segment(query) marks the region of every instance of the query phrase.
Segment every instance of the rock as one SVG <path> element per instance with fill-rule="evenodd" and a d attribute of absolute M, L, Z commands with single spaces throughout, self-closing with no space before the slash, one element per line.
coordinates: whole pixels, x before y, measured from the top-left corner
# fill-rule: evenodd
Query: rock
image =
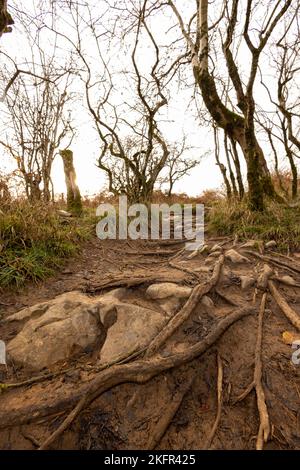
<path fill-rule="evenodd" d="M 206 307 L 209 308 L 214 308 L 214 303 L 210 297 L 206 295 L 204 295 L 201 300 L 201 304 Z"/>
<path fill-rule="evenodd" d="M 49 366 L 59 361 L 66 360 L 75 354 L 82 352 L 93 345 L 104 330 L 99 321 L 99 305 L 95 300 L 76 292 L 71 292 L 58 297 L 52 301 L 31 308 L 31 317 L 17 336 L 8 343 L 7 352 L 15 363 L 29 367 L 35 370 L 39 370 Z M 20 317 L 24 318 L 24 311 Z"/>
<path fill-rule="evenodd" d="M 219 251 L 215 251 L 211 253 L 210 252 L 209 258 L 218 258 L 222 253 Z"/>
<path fill-rule="evenodd" d="M 294 278 L 288 275 L 286 275 L 281 277 L 279 276 L 275 276 L 275 279 L 280 282 L 286 285 L 291 286 L 296 286 L 297 284 L 297 283 Z"/>
<path fill-rule="evenodd" d="M 128 355 L 147 346 L 150 342 L 159 332 L 164 327 L 168 320 L 167 316 L 163 313 L 138 306 L 123 303 L 115 305 L 116 313 L 116 321 L 108 330 L 106 339 L 100 353 L 100 362 L 103 364 L 112 362 L 118 359 L 124 358 L 128 353 Z"/>
<path fill-rule="evenodd" d="M 72 214 L 69 212 L 62 210 L 57 210 L 57 214 L 62 217 L 66 217 L 67 218 L 72 217 Z"/>
<path fill-rule="evenodd" d="M 269 279 L 273 276 L 274 272 L 272 268 L 269 265 L 265 264 L 264 265 L 263 270 L 259 276 L 257 282 L 257 287 L 260 289 L 265 290 L 267 286 Z"/>
<path fill-rule="evenodd" d="M 258 249 L 262 242 L 259 240 L 250 240 L 248 241 L 242 245 L 241 244 L 241 248 L 247 248 Z"/>
<path fill-rule="evenodd" d="M 254 285 L 256 280 L 253 277 L 249 276 L 240 276 L 241 284 L 241 286 L 242 290 L 246 290 Z"/>
<path fill-rule="evenodd" d="M 225 253 L 225 257 L 234 263 L 247 263 L 251 261 L 247 258 L 238 253 L 236 250 L 230 249 Z"/>
<path fill-rule="evenodd" d="M 275 240 L 272 240 L 266 243 L 265 244 L 265 248 L 270 249 L 268 248 L 273 248 L 277 246 L 277 244 Z"/>
<path fill-rule="evenodd" d="M 148 287 L 146 291 L 146 295 L 150 298 L 155 300 L 160 299 L 164 299 L 173 296 L 179 298 L 186 298 L 190 296 L 191 291 L 190 287 L 181 286 L 174 283 L 167 283 L 163 283 L 153 284 Z"/>
<path fill-rule="evenodd" d="M 217 252 L 215 251 L 222 252 L 222 247 L 220 245 L 216 244 L 210 249 L 210 253 Z"/>
<path fill-rule="evenodd" d="M 157 284 L 151 284 L 146 291 L 146 295 L 151 299 L 157 301 L 160 307 L 169 315 L 173 315 L 181 306 L 184 300 L 190 296 L 192 289 L 189 287 L 181 286 L 174 283 L 161 283 Z"/>
<path fill-rule="evenodd" d="M 88 297 L 78 291 L 71 291 L 73 292 L 68 292 L 61 295 L 49 301 L 37 304 L 31 307 L 27 307 L 21 310 L 16 313 L 11 315 L 5 319 L 6 322 L 17 321 L 21 321 L 36 318 L 44 314 L 48 309 L 56 304 L 60 304 L 61 303 L 70 301 L 74 307 L 78 306 L 81 302 L 85 302 Z"/>

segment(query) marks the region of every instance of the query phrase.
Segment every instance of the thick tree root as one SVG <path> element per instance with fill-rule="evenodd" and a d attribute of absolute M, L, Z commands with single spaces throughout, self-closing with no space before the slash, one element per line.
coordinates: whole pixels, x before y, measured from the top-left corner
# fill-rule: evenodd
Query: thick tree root
<path fill-rule="evenodd" d="M 255 257 L 267 263 L 271 263 L 278 267 L 284 268 L 292 272 L 300 274 L 300 267 L 296 267 L 294 263 L 293 265 L 288 264 L 277 258 L 259 254 L 256 252 L 248 250 L 242 250 L 245 254 L 254 256 Z"/>
<path fill-rule="evenodd" d="M 254 312 L 253 306 L 239 309 L 222 319 L 214 329 L 203 339 L 198 343 L 176 354 L 164 357 L 157 355 L 148 359 L 138 360 L 130 364 L 113 366 L 109 369 L 101 373 L 87 385 L 82 387 L 76 394 L 64 401 L 64 405 L 65 409 L 69 409 L 77 399 L 79 400 L 76 406 L 57 430 L 42 444 L 41 449 L 46 449 L 61 435 L 74 420 L 78 416 L 81 411 L 102 394 L 108 390 L 122 383 L 129 382 L 144 383 L 160 373 L 188 362 L 201 355 L 211 347 L 224 333 L 233 323 Z M 61 403 L 57 402 L 44 409 L 24 409 L 16 415 L 12 412 L 0 416 L 0 428 L 6 427 L 7 425 L 20 424 L 51 414 L 51 409 L 56 411 Z"/>
<path fill-rule="evenodd" d="M 169 322 L 165 327 L 153 340 L 150 344 L 145 354 L 145 357 L 149 357 L 155 353 L 166 341 L 188 318 L 203 296 L 210 292 L 210 291 L 217 283 L 219 279 L 221 271 L 224 261 L 224 255 L 221 255 L 216 264 L 211 278 L 207 283 L 203 284 L 199 284 L 195 286 L 189 298 L 185 304 L 173 318 Z"/>
<path fill-rule="evenodd" d="M 257 405 L 259 413 L 260 419 L 260 423 L 259 430 L 257 438 L 256 447 L 257 450 L 262 450 L 264 443 L 266 443 L 269 437 L 270 431 L 270 424 L 268 412 L 265 400 L 265 396 L 263 387 L 262 382 L 262 357 L 261 359 L 262 351 L 263 325 L 263 319 L 265 308 L 267 295 L 268 294 L 264 293 L 262 299 L 259 313 L 257 339 L 255 353 L 255 361 L 254 380 L 256 392 L 257 400 Z"/>
<path fill-rule="evenodd" d="M 218 368 L 217 391 L 217 412 L 215 420 L 213 426 L 211 430 L 204 446 L 204 451 L 205 449 L 209 450 L 211 446 L 219 424 L 221 417 L 222 408 L 222 404 L 223 398 L 222 400 L 223 392 L 223 365 L 222 360 L 219 354 L 218 353 L 217 362 Z"/>
<path fill-rule="evenodd" d="M 104 280 L 100 283 L 95 285 L 89 285 L 84 289 L 86 293 L 90 293 L 94 294 L 105 289 L 111 288 L 122 287 L 131 287 L 140 285 L 144 284 L 148 284 L 160 282 L 170 282 L 170 273 L 156 273 L 158 272 L 144 276 L 146 275 L 139 275 L 141 274 L 135 276 L 123 274 L 116 276 L 112 279 L 108 279 Z M 171 279 L 173 283 L 181 283 L 185 280 L 185 276 L 183 275 L 181 276 L 175 276 Z"/>
<path fill-rule="evenodd" d="M 171 402 L 167 407 L 164 413 L 161 417 L 157 423 L 153 433 L 150 437 L 146 446 L 146 450 L 151 450 L 156 448 L 165 434 L 175 416 L 179 409 L 184 398 L 192 386 L 197 375 L 194 373 L 189 380 L 185 381 L 177 391 Z"/>
<path fill-rule="evenodd" d="M 258 324 L 257 337 L 255 351 L 255 364 L 253 381 L 241 395 L 233 402 L 236 403 L 245 399 L 254 388 L 256 392 L 257 406 L 259 414 L 260 422 L 256 445 L 256 450 L 262 450 L 264 443 L 266 443 L 270 434 L 270 425 L 269 416 L 265 400 L 265 396 L 262 381 L 262 361 L 261 357 L 262 351 L 263 325 L 263 318 L 265 309 L 267 294 L 264 292 L 261 302 L 258 319 Z"/>
<path fill-rule="evenodd" d="M 295 310 L 292 309 L 277 289 L 273 281 L 269 281 L 268 283 L 269 289 L 275 301 L 281 310 L 288 319 L 294 326 L 296 328 L 300 331 L 300 317 Z"/>

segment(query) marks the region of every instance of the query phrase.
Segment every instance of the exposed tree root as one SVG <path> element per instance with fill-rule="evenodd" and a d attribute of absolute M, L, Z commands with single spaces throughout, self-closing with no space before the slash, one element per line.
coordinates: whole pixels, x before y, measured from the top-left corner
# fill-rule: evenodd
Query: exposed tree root
<path fill-rule="evenodd" d="M 223 293 L 220 290 L 216 289 L 215 288 L 215 293 L 223 300 L 227 303 L 232 306 L 238 307 L 240 305 L 238 304 L 228 297 Z"/>
<path fill-rule="evenodd" d="M 263 261 L 271 263 L 279 267 L 284 268 L 293 272 L 300 274 L 300 267 L 296 267 L 295 265 L 291 266 L 291 265 L 286 263 L 279 259 L 274 257 L 265 256 L 253 251 L 247 250 L 241 250 L 246 254 L 251 255 Z"/>
<path fill-rule="evenodd" d="M 90 293 L 96 293 L 102 290 L 110 288 L 119 287 L 131 287 L 141 285 L 145 283 L 164 282 L 170 282 L 170 274 L 168 273 L 163 274 L 158 272 L 159 273 L 155 273 L 147 275 L 140 275 L 132 276 L 132 274 L 125 275 L 127 274 L 123 273 L 122 275 L 116 276 L 112 279 L 104 279 L 101 283 L 94 285 L 90 285 L 85 288 L 85 292 Z M 177 283 L 182 283 L 185 279 L 184 275 L 180 276 L 172 278 L 172 282 Z"/>
<path fill-rule="evenodd" d="M 188 268 L 178 264 L 177 263 L 173 261 L 170 261 L 168 262 L 169 266 L 173 268 L 187 273 L 194 277 L 198 280 L 199 280 L 199 275 L 194 271 Z"/>
<path fill-rule="evenodd" d="M 253 381 L 241 395 L 236 399 L 234 403 L 241 401 L 246 398 L 254 388 L 256 392 L 257 402 L 257 406 L 259 414 L 260 422 L 256 445 L 256 450 L 262 450 L 264 443 L 266 443 L 270 434 L 270 425 L 269 416 L 265 400 L 265 396 L 262 381 L 262 357 L 261 359 L 262 351 L 263 325 L 263 319 L 265 308 L 267 295 L 265 292 L 262 297 L 258 319 L 258 324 L 257 337 L 255 351 L 255 359 L 254 376 Z"/>
<path fill-rule="evenodd" d="M 89 372 L 99 372 L 112 366 L 116 364 L 123 364 L 135 358 L 145 352 L 146 348 L 139 350 L 134 349 L 134 350 L 123 355 L 117 358 L 113 361 L 103 364 L 100 366 L 90 366 L 88 367 L 81 364 L 77 366 L 65 369 L 50 373 L 37 376 L 27 380 L 15 383 L 0 383 L 0 393 L 9 389 L 22 387 L 42 382 L 46 380 L 50 380 L 66 373 L 81 369 L 82 370 L 86 370 Z"/>
<path fill-rule="evenodd" d="M 217 360 L 218 369 L 217 390 L 217 412 L 214 424 L 211 430 L 204 446 L 204 449 L 208 449 L 210 448 L 217 430 L 221 417 L 222 408 L 222 404 L 223 398 L 222 400 L 223 392 L 223 367 L 222 360 L 219 354 L 218 353 Z"/>
<path fill-rule="evenodd" d="M 73 402 L 79 400 L 76 406 L 57 430 L 42 444 L 41 449 L 45 449 L 49 447 L 61 433 L 63 433 L 85 407 L 102 394 L 113 387 L 122 383 L 129 382 L 144 383 L 160 373 L 188 362 L 201 355 L 210 348 L 231 325 L 238 320 L 254 312 L 253 306 L 239 309 L 222 319 L 214 329 L 201 341 L 185 350 L 169 356 L 163 357 L 157 355 L 153 357 L 136 361 L 130 364 L 113 366 L 109 369 L 102 372 L 88 384 L 84 386 L 74 395 L 68 399 L 64 400 L 64 408 L 67 409 L 75 403 Z M 19 424 L 51 414 L 51 410 L 57 411 L 61 402 L 55 402 L 52 406 L 48 405 L 47 409 L 42 408 L 30 409 L 24 409 L 16 414 L 10 412 L 4 416 L 0 414 L 0 427 L 2 428 L 8 425 Z"/>
<path fill-rule="evenodd" d="M 148 256 L 158 256 L 156 255 L 162 256 L 166 256 L 173 255 L 178 252 L 176 251 L 178 250 L 162 250 L 152 251 L 148 250 L 143 251 L 139 250 L 138 251 L 134 250 L 131 251 L 125 251 L 121 252 L 127 255 L 131 255 Z"/>
<path fill-rule="evenodd" d="M 256 447 L 257 450 L 262 450 L 264 443 L 266 443 L 269 437 L 270 431 L 270 424 L 268 412 L 265 400 L 265 396 L 263 387 L 262 382 L 262 349 L 263 327 L 263 319 L 265 308 L 267 295 L 268 294 L 264 293 L 262 299 L 259 313 L 257 339 L 255 353 L 255 361 L 254 380 L 256 392 L 257 400 L 257 405 L 259 413 L 260 419 L 260 423 L 259 430 L 257 438 Z"/>
<path fill-rule="evenodd" d="M 185 381 L 177 391 L 171 402 L 167 407 L 164 413 L 158 421 L 154 430 L 154 431 L 150 437 L 146 446 L 146 449 L 149 450 L 155 449 L 160 442 L 162 438 L 165 434 L 175 416 L 178 411 L 185 396 L 188 392 L 192 386 L 196 376 L 195 372 L 189 380 Z"/>
<path fill-rule="evenodd" d="M 299 330 L 300 330 L 300 317 L 295 310 L 292 309 L 277 289 L 273 281 L 269 281 L 268 283 L 269 289 L 274 299 L 281 310 L 291 323 Z"/>
<path fill-rule="evenodd" d="M 224 261 L 224 255 L 221 255 L 218 260 L 215 266 L 211 279 L 207 283 L 203 284 L 199 284 L 195 286 L 189 298 L 185 304 L 174 317 L 172 317 L 168 324 L 165 327 L 153 340 L 150 344 L 146 352 L 145 357 L 149 357 L 155 353 L 161 346 L 188 318 L 202 297 L 208 293 L 217 283 L 219 279 L 221 271 Z"/>

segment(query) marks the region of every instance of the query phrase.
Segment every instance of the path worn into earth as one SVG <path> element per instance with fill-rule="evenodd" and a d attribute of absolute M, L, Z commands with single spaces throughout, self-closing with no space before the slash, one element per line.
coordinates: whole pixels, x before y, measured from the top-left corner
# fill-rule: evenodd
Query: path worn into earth
<path fill-rule="evenodd" d="M 128 351 L 128 356 L 104 369 L 99 362 L 99 345 L 38 372 L 10 361 L 7 370 L 2 365 L 0 371 L 3 392 L 0 397 L 0 449 L 36 449 L 40 447 L 55 449 L 261 449 L 300 449 L 300 365 L 293 364 L 291 342 L 300 337 L 300 253 L 293 253 L 289 257 L 276 253 L 272 242 L 269 248 L 258 242 L 243 243 L 229 238 L 207 239 L 207 248 L 195 254 L 182 250 L 184 244 L 153 241 L 100 241 L 96 239 L 89 241 L 77 259 L 71 260 L 60 273 L 37 286 L 29 286 L 20 293 L 0 293 L 0 338 L 8 343 L 22 330 L 26 321 L 7 321 L 10 315 L 20 310 L 50 300 L 64 292 L 81 291 L 93 299 L 118 287 L 126 287 L 126 302 L 144 308 L 155 308 L 161 313 L 162 304 L 153 307 L 146 292 L 150 285 L 169 282 L 192 289 L 190 294 L 169 317 L 165 325 L 142 351 Z M 105 333 L 108 337 L 114 319 Z"/>

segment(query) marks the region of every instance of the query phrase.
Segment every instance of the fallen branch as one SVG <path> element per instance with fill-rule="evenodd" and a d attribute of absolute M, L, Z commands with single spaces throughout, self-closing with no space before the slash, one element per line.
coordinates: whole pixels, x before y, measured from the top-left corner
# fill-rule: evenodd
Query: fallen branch
<path fill-rule="evenodd" d="M 145 283 L 170 282 L 170 273 L 161 274 L 157 273 L 146 275 L 138 275 L 140 274 L 134 276 L 130 275 L 122 275 L 114 277 L 114 279 L 104 279 L 100 284 L 86 286 L 84 289 L 85 292 L 90 293 L 96 293 L 102 290 L 110 288 L 119 287 L 131 287 L 141 285 Z M 186 279 L 184 275 L 172 278 L 172 282 L 177 283 L 182 283 Z"/>
<path fill-rule="evenodd" d="M 206 441 L 204 448 L 208 450 L 211 446 L 212 443 L 220 421 L 222 408 L 222 404 L 223 384 L 223 366 L 221 358 L 219 354 L 218 354 L 217 358 L 218 370 L 217 391 L 217 412 L 214 424 Z"/>
<path fill-rule="evenodd" d="M 183 383 L 174 396 L 171 402 L 167 407 L 164 413 L 158 421 L 155 427 L 154 431 L 150 437 L 146 446 L 146 449 L 149 450 L 155 449 L 165 434 L 175 416 L 178 411 L 185 396 L 191 388 L 196 376 L 195 373 L 188 380 L 183 382 Z"/>
<path fill-rule="evenodd" d="M 281 310 L 291 323 L 299 330 L 300 330 L 300 317 L 295 310 L 292 309 L 281 294 L 280 293 L 275 286 L 274 282 L 270 280 L 268 283 L 269 289 L 275 301 Z"/>
<path fill-rule="evenodd" d="M 204 284 L 199 284 L 194 287 L 191 294 L 189 298 L 184 305 L 174 317 L 172 317 L 168 324 L 165 327 L 153 340 L 150 344 L 146 352 L 145 357 L 149 357 L 155 353 L 165 342 L 188 318 L 203 296 L 209 293 L 212 288 L 216 285 L 219 279 L 221 271 L 224 261 L 224 255 L 221 255 L 218 260 L 215 266 L 212 276 L 210 280 Z"/>
<path fill-rule="evenodd" d="M 254 311 L 253 307 L 245 307 L 238 310 L 230 314 L 220 321 L 216 327 L 203 339 L 198 343 L 178 353 L 164 357 L 157 355 L 148 359 L 137 360 L 135 362 L 123 365 L 116 365 L 102 372 L 88 384 L 78 389 L 75 394 L 62 400 L 55 402 L 50 405 L 46 405 L 34 408 L 30 406 L 19 411 L 11 411 L 0 414 L 0 428 L 31 422 L 58 412 L 63 409 L 67 410 L 77 402 L 76 406 L 57 430 L 42 444 L 41 449 L 47 449 L 55 440 L 74 420 L 79 415 L 81 411 L 106 391 L 122 383 L 131 382 L 140 383 L 144 383 L 148 381 L 153 377 L 165 371 L 191 361 L 205 352 L 216 342 L 233 323 L 253 313 Z"/>

